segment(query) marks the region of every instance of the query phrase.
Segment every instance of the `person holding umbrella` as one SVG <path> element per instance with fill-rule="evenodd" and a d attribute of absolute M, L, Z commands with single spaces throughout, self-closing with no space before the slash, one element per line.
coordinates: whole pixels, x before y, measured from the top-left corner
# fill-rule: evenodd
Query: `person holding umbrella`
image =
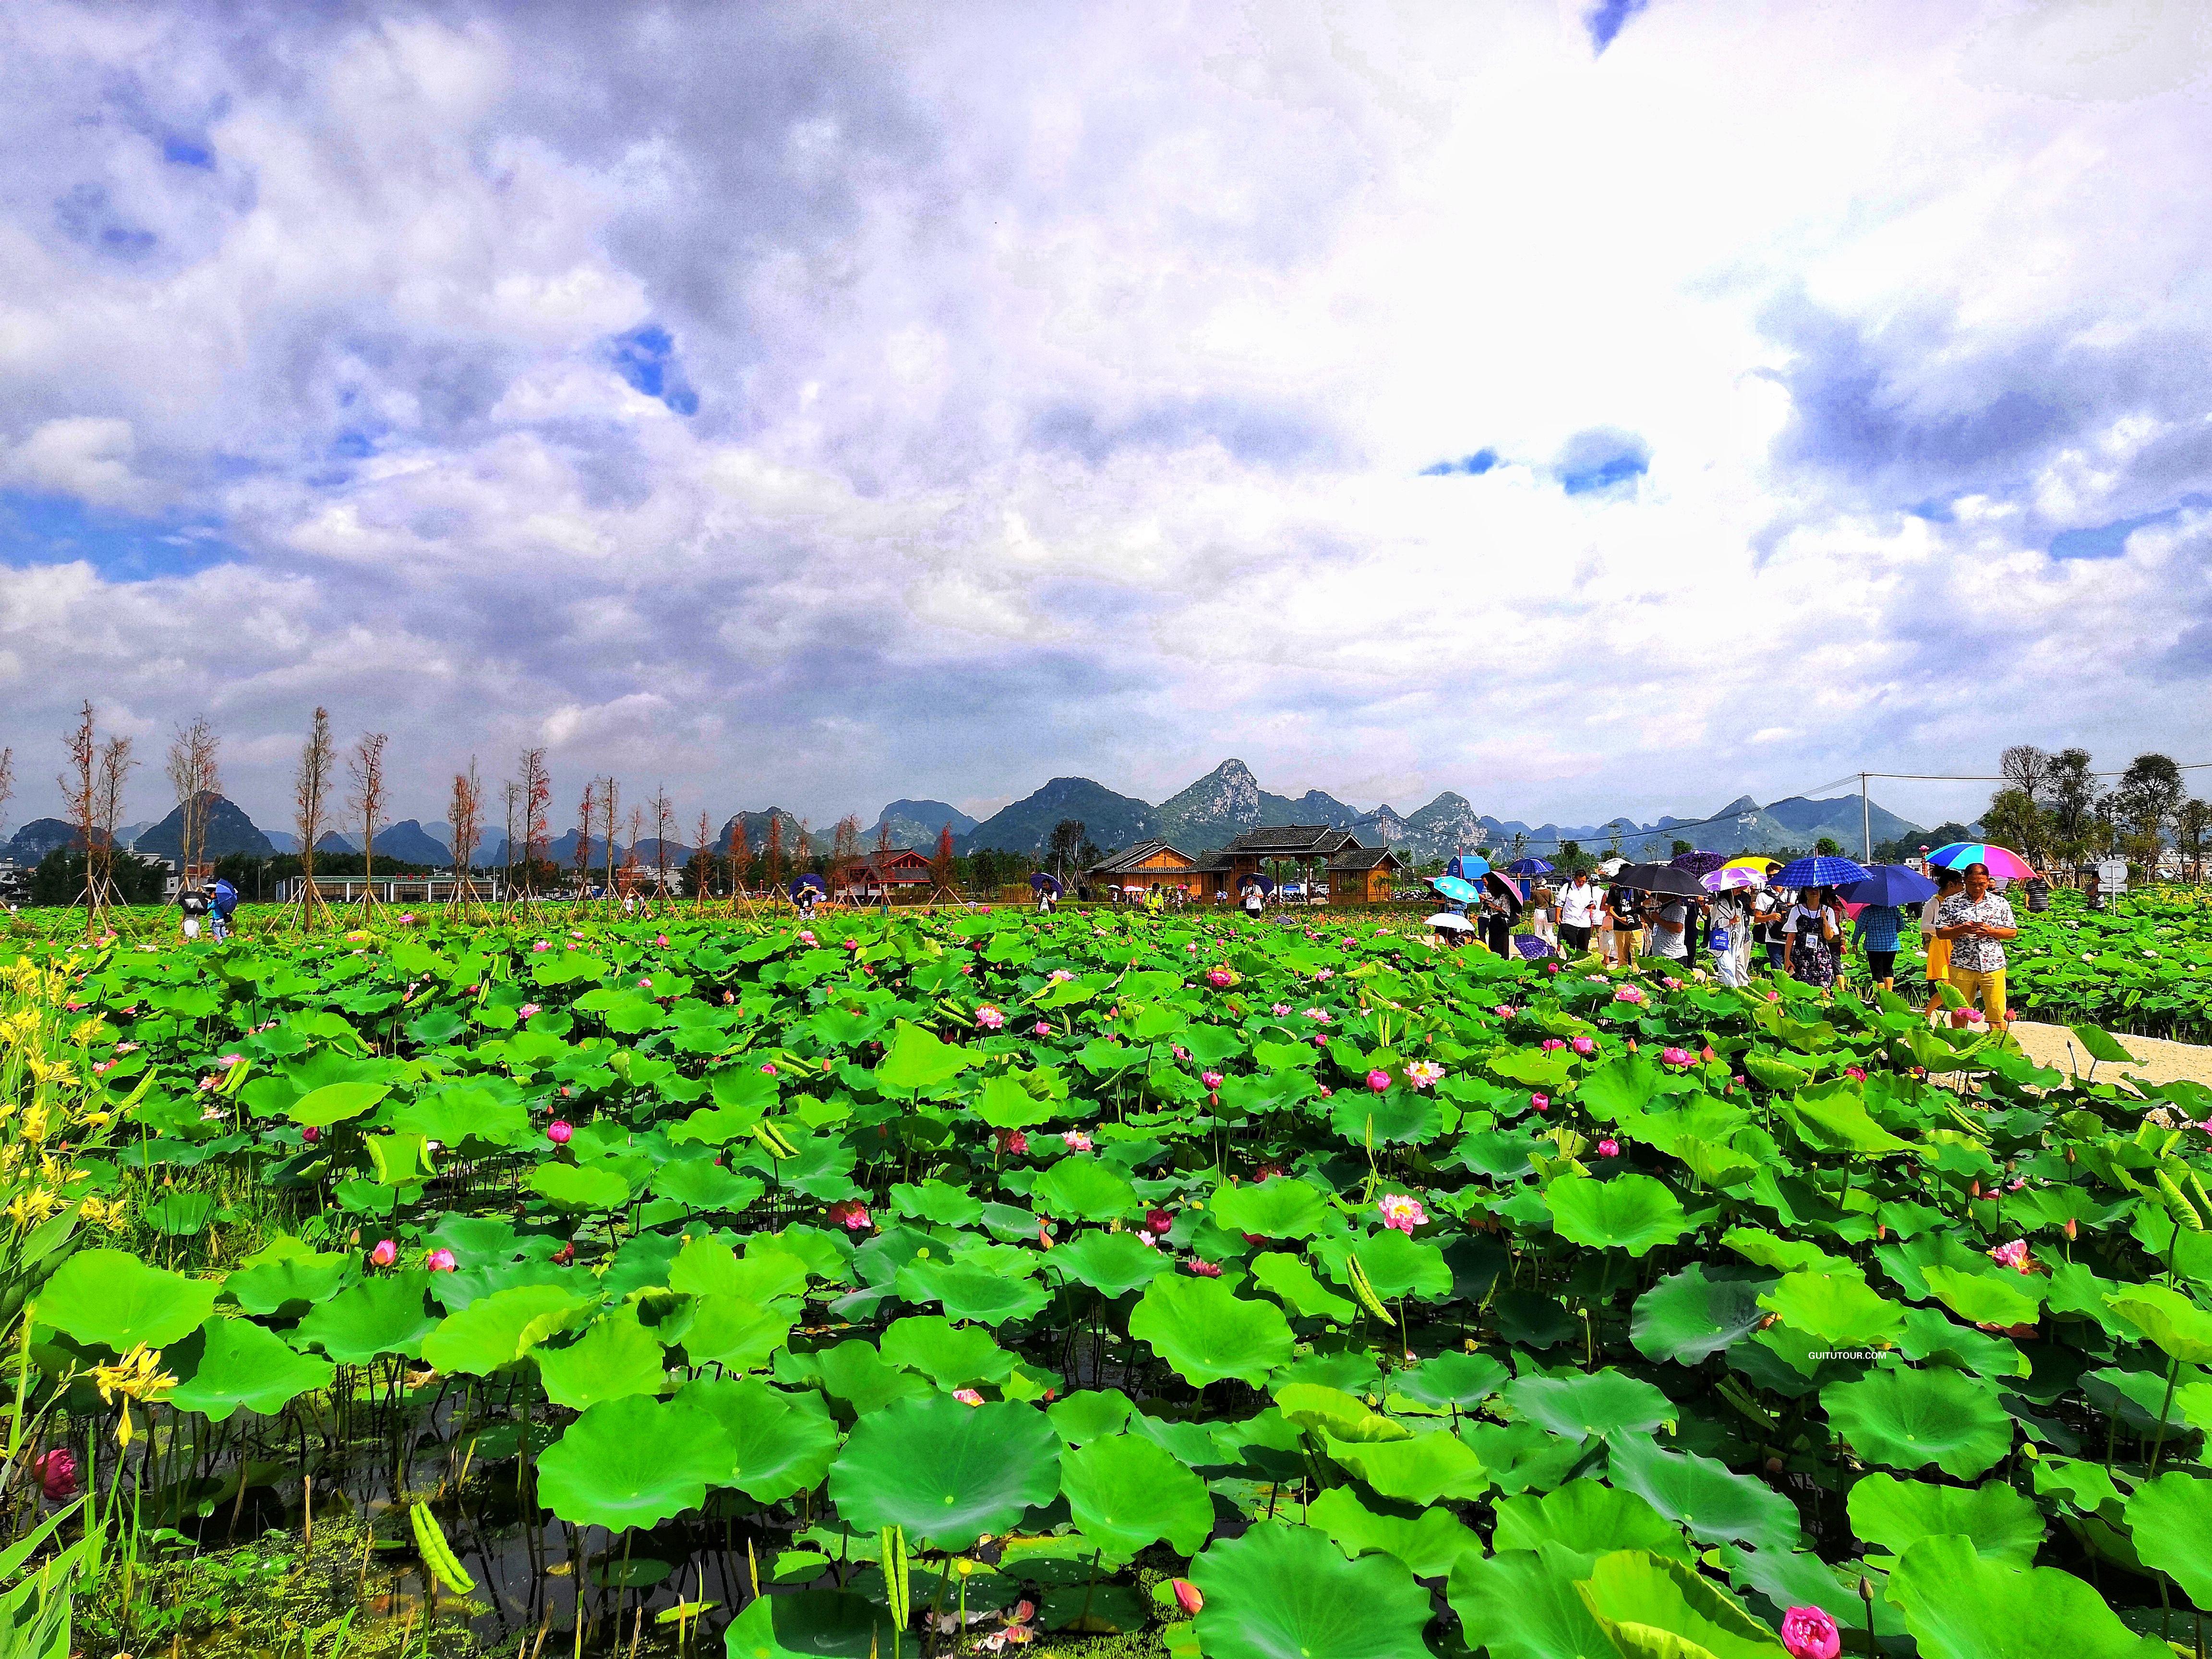
<path fill-rule="evenodd" d="M 1856 935 L 1867 958 L 1870 977 L 1884 990 L 1893 988 L 1893 975 L 1905 905 L 1917 903 L 1933 896 L 1936 884 L 1903 865 L 1877 865 L 1870 868 L 1865 879 L 1839 888 L 1840 898 L 1862 907 L 1856 918 Z"/>
<path fill-rule="evenodd" d="M 1832 989 L 1838 973 L 1835 945 L 1841 935 L 1832 889 L 1822 887 L 1802 891 L 1784 924 L 1784 969 L 1800 982 L 1825 990 Z"/>
<path fill-rule="evenodd" d="M 1965 878 L 1960 872 L 1944 866 L 1930 866 L 1937 891 L 1923 904 L 1920 923 L 1925 955 L 1924 972 L 1929 994 L 1923 1014 L 1934 1014 L 1942 1001 L 1937 988 L 1948 981 L 1951 953 L 1950 941 L 1940 933 L 1937 919 L 1944 903 L 1963 889 Z"/>
<path fill-rule="evenodd" d="M 1512 927 L 1522 907 L 1518 890 L 1503 876 L 1493 871 L 1483 875 L 1480 896 L 1480 927 L 1482 944 L 1501 959 L 1512 954 Z"/>
<path fill-rule="evenodd" d="M 1978 860 L 1966 866 L 1964 890 L 1944 900 L 1936 916 L 1936 938 L 1949 942 L 1948 982 L 1966 997 L 1970 1006 L 1978 994 L 1991 1030 L 2002 1033 L 2008 1023 L 2005 991 L 2006 954 L 2003 942 L 2015 937 L 2018 932 L 2008 901 L 1991 891 L 1990 870 Z"/>

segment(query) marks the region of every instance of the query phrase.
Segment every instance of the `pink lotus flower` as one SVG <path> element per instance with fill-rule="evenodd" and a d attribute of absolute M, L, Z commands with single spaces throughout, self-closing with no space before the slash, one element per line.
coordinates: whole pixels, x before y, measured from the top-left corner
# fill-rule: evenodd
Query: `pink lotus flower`
<path fill-rule="evenodd" d="M 979 1392 L 969 1387 L 953 1390 L 952 1398 L 971 1407 L 980 1407 L 986 1402 Z"/>
<path fill-rule="evenodd" d="M 454 1253 L 449 1249 L 441 1248 L 431 1252 L 426 1261 L 426 1266 L 429 1271 L 435 1273 L 456 1271 L 458 1264 Z"/>
<path fill-rule="evenodd" d="M 1270 1013 L 1276 1018 L 1286 1017 L 1291 1012 L 1290 1005 L 1283 1003 L 1271 1005 Z"/>
<path fill-rule="evenodd" d="M 51 1503 L 66 1502 L 76 1496 L 79 1489 L 77 1461 L 72 1450 L 65 1447 L 53 1449 L 40 1454 L 32 1461 L 32 1468 L 40 1482 L 43 1495 Z"/>
<path fill-rule="evenodd" d="M 760 1066 L 759 1070 L 762 1073 L 773 1076 L 777 1074 L 777 1068 L 773 1062 L 764 1062 Z"/>
<path fill-rule="evenodd" d="M 1170 1212 L 1156 1208 L 1148 1210 L 1145 1223 L 1146 1230 L 1155 1234 L 1165 1234 L 1170 1231 L 1174 1224 L 1174 1218 Z"/>
<path fill-rule="evenodd" d="M 1779 993 L 1771 990 L 1766 993 L 1767 1000 L 1771 1003 L 1779 1002 L 1780 999 Z"/>
<path fill-rule="evenodd" d="M 1188 1051 L 1184 1048 L 1178 1045 L 1171 1047 L 1171 1052 L 1174 1058 L 1178 1060 L 1187 1060 L 1189 1057 Z"/>
<path fill-rule="evenodd" d="M 534 1017 L 542 1011 L 541 1006 L 532 1002 L 526 1002 L 518 1008 L 517 1014 L 519 1018 L 526 1021 Z"/>
<path fill-rule="evenodd" d="M 815 933 L 810 930 L 801 930 L 797 936 L 800 942 L 811 947 L 816 945 L 817 942 Z"/>
<path fill-rule="evenodd" d="M 563 1267 L 572 1265 L 576 1253 L 573 1240 L 564 1243 L 551 1259 L 555 1265 Z"/>
<path fill-rule="evenodd" d="M 1597 1156 L 1603 1158 L 1613 1158 L 1620 1156 L 1620 1148 L 1619 1143 L 1613 1138 L 1608 1137 L 1601 1139 L 1596 1147 Z"/>
<path fill-rule="evenodd" d="M 1047 1021 L 1040 1019 L 1033 1025 L 1033 1036 L 1041 1038 L 1049 1037 L 1052 1034 L 1052 1029 Z"/>
<path fill-rule="evenodd" d="M 1029 1141 L 1024 1131 L 1018 1129 L 1002 1129 L 996 1132 L 998 1147 L 1001 1152 L 1013 1156 L 1024 1156 L 1029 1149 Z"/>
<path fill-rule="evenodd" d="M 1986 1254 L 1991 1260 L 2023 1275 L 2032 1275 L 2037 1269 L 2025 1239 L 2014 1239 L 1988 1250 Z"/>
<path fill-rule="evenodd" d="M 1187 1260 L 1183 1265 L 1192 1273 L 1201 1278 L 1218 1279 L 1223 1271 L 1218 1264 L 1194 1256 Z"/>
<path fill-rule="evenodd" d="M 987 1030 L 997 1030 L 1005 1025 L 1005 1017 L 1000 1010 L 992 1005 L 981 1005 L 975 1009 L 975 1018 L 977 1026 Z"/>
<path fill-rule="evenodd" d="M 564 1120 L 556 1119 L 549 1124 L 545 1132 L 549 1140 L 557 1146 L 565 1146 L 571 1140 L 574 1133 L 572 1125 Z"/>
<path fill-rule="evenodd" d="M 1550 1097 L 1546 1093 L 1535 1092 L 1530 1095 L 1530 1103 L 1533 1109 L 1540 1113 L 1547 1111 L 1551 1103 Z"/>
<path fill-rule="evenodd" d="M 1577 1056 L 1588 1058 L 1595 1053 L 1595 1041 L 1588 1036 L 1578 1036 L 1572 1040 L 1571 1046 L 1573 1051 Z"/>
<path fill-rule="evenodd" d="M 410 912 L 401 914 L 398 919 L 398 926 L 413 926 L 416 921 L 416 915 Z"/>
<path fill-rule="evenodd" d="M 309 1146 L 316 1145 L 319 1140 L 321 1131 L 317 1126 L 307 1126 L 302 1130 L 302 1139 L 304 1143 Z"/>
<path fill-rule="evenodd" d="M 1837 1659 L 1842 1648 L 1837 1622 L 1821 1608 L 1808 1606 L 1794 1606 L 1785 1612 L 1780 1632 L 1783 1643 L 1792 1659 Z"/>
<path fill-rule="evenodd" d="M 1200 1082 L 1209 1091 L 1218 1091 L 1224 1083 L 1224 1075 L 1218 1072 L 1209 1070 L 1201 1073 Z"/>
<path fill-rule="evenodd" d="M 1687 1067 L 1692 1062 L 1692 1057 L 1687 1050 L 1676 1046 L 1669 1046 L 1662 1049 L 1661 1057 L 1662 1064 L 1673 1067 Z"/>
<path fill-rule="evenodd" d="M 234 1052 L 219 1056 L 215 1063 L 228 1068 L 237 1065 L 245 1058 L 240 1054 Z"/>
<path fill-rule="evenodd" d="M 858 1200 L 842 1200 L 830 1204 L 828 1209 L 828 1218 L 835 1224 L 842 1227 L 851 1233 L 869 1230 L 872 1224 L 869 1211 L 865 1204 Z"/>
<path fill-rule="evenodd" d="M 393 1240 L 386 1238 L 380 1241 L 370 1251 L 368 1260 L 372 1266 L 380 1268 L 392 1267 L 398 1257 L 397 1245 Z"/>
<path fill-rule="evenodd" d="M 1664 988 L 1670 992 L 1681 989 L 1682 982 L 1680 979 L 1670 977 L 1662 977 L 1662 983 Z"/>
<path fill-rule="evenodd" d="M 1547 1054 L 1564 1048 L 1566 1045 L 1564 1040 L 1554 1037 L 1545 1038 L 1540 1045 L 1540 1049 Z"/>
<path fill-rule="evenodd" d="M 94 1062 L 91 1069 L 94 1076 L 101 1076 L 112 1068 L 116 1062 L 112 1060 Z"/>
<path fill-rule="evenodd" d="M 1441 1081 L 1444 1075 L 1444 1067 L 1432 1061 L 1419 1060 L 1408 1064 L 1405 1068 L 1406 1079 L 1412 1087 L 1418 1089 L 1430 1087 Z"/>
<path fill-rule="evenodd" d="M 671 944 L 668 936 L 665 933 L 661 933 L 656 936 L 655 943 L 658 947 L 665 948 Z"/>
<path fill-rule="evenodd" d="M 1325 967 L 1317 970 L 1314 975 L 1316 981 L 1324 982 L 1334 977 L 1334 970 Z"/>
<path fill-rule="evenodd" d="M 1186 1579 L 1176 1578 L 1171 1581 L 1171 1588 L 1175 1601 L 1186 1616 L 1195 1617 L 1204 1607 L 1204 1597 L 1196 1586 Z"/>
<path fill-rule="evenodd" d="M 1207 984 L 1217 990 L 1229 988 L 1234 981 L 1234 975 L 1225 968 L 1218 967 L 1209 970 L 1206 975 Z"/>
<path fill-rule="evenodd" d="M 1494 1006 L 1492 1012 L 1498 1018 L 1510 1020 L 1516 1017 L 1517 1011 L 1510 1005 L 1502 1004 Z"/>
<path fill-rule="evenodd" d="M 1854 1081 L 1863 1083 L 1867 1078 L 1867 1073 L 1863 1067 L 1852 1066 L 1844 1067 L 1844 1076 Z"/>
<path fill-rule="evenodd" d="M 1326 1086 L 1318 1088 L 1318 1097 L 1324 1099 L 1332 1098 L 1334 1092 L 1333 1089 Z"/>
<path fill-rule="evenodd" d="M 1062 1139 L 1066 1148 L 1072 1152 L 1089 1152 L 1094 1149 L 1093 1139 L 1081 1130 L 1070 1130 L 1063 1133 Z"/>
<path fill-rule="evenodd" d="M 1048 983 L 1056 984 L 1069 981 L 1074 979 L 1075 975 L 1070 969 L 1056 969 L 1052 970 L 1048 976 Z"/>
<path fill-rule="evenodd" d="M 643 976 L 639 979 L 637 982 L 639 988 L 651 989 L 653 981 L 650 976 Z"/>
<path fill-rule="evenodd" d="M 1613 1001 L 1639 1006 L 1644 1004 L 1648 1000 L 1647 995 L 1640 988 L 1632 985 L 1623 985 L 1616 988 Z"/>
<path fill-rule="evenodd" d="M 1388 1071 L 1377 1068 L 1370 1072 L 1366 1078 L 1366 1085 L 1370 1091 L 1378 1094 L 1388 1091 L 1393 1081 Z"/>
<path fill-rule="evenodd" d="M 1427 1224 L 1430 1218 L 1419 1200 L 1407 1194 L 1387 1194 L 1378 1201 L 1383 1227 L 1401 1231 L 1410 1237 L 1418 1227 Z"/>

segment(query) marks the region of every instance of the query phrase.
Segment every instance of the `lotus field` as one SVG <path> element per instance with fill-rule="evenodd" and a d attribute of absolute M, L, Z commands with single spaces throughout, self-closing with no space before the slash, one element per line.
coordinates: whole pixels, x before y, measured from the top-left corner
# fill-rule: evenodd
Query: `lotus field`
<path fill-rule="evenodd" d="M 2039 916 L 2018 911 L 2023 937 L 2010 951 L 2013 994 L 2036 1018 L 2067 1023 L 2087 1020 L 2117 1029 L 2199 1042 L 2212 1041 L 2212 913 L 2198 889 L 2149 892 L 2124 896 L 2111 910 L 2091 910 L 2077 894 L 2059 893 L 2053 909 Z"/>
<path fill-rule="evenodd" d="M 726 1651 L 734 1659 L 1030 1651 L 1252 1659 L 1660 1659 L 1881 1652 L 1948 1659 L 2202 1653 L 2197 1607 L 2212 1607 L 2212 1249 L 2203 1091 L 2062 1077 L 1986 1036 L 1779 981 L 1756 989 L 1436 949 L 1410 917 L 1278 925 L 987 911 L 927 918 L 622 921 L 554 909 L 517 925 L 429 921 L 191 945 L 18 938 L 1 947 L 10 1532 L 35 1544 L 0 1561 L 20 1590 L 69 1543 L 97 1652 L 216 1650 L 262 1589 L 319 1571 L 337 1601 L 258 1650 Z M 191 1575 L 230 1572 L 204 1618 L 170 1616 Z"/>

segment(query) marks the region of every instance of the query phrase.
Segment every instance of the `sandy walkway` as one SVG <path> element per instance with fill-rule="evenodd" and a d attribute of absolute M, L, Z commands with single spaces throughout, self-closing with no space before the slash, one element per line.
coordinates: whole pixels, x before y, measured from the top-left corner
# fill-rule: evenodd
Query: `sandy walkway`
<path fill-rule="evenodd" d="M 2154 1084 L 2182 1079 L 2212 1085 L 2212 1048 L 2130 1034 L 2114 1033 L 2115 1039 L 2141 1062 L 2132 1066 L 2110 1061 L 2098 1066 L 2100 1079 L 2136 1074 Z M 2070 1033 L 2065 1026 L 2017 1019 L 2010 1030 L 2024 1051 L 2038 1063 L 2070 1073 L 2077 1066 L 2086 1076 L 2089 1062 L 2075 1043 L 2069 1057 Z"/>

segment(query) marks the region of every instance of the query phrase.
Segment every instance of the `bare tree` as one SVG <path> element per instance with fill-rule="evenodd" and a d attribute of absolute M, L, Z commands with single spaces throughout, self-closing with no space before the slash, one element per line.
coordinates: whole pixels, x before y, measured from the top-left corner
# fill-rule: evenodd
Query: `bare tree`
<path fill-rule="evenodd" d="M 329 794 L 333 785 L 336 759 L 327 708 L 318 706 L 313 713 L 310 732 L 302 748 L 295 775 L 295 827 L 301 866 L 299 922 L 307 927 L 327 912 L 313 876 L 315 849 L 332 805 Z"/>
<path fill-rule="evenodd" d="M 2000 757 L 2000 771 L 2007 785 L 2027 796 L 2031 801 L 2040 805 L 2053 780 L 2053 757 L 2033 744 L 2019 744 L 2007 748 Z"/>
<path fill-rule="evenodd" d="M 861 829 L 858 815 L 848 813 L 836 822 L 833 830 L 833 842 L 830 860 L 830 884 L 833 891 L 850 886 L 855 871 L 860 864 L 860 845 Z"/>
<path fill-rule="evenodd" d="M 348 759 L 348 769 L 354 787 L 349 803 L 360 817 L 363 832 L 364 884 L 362 902 L 364 911 L 373 907 L 373 854 L 374 833 L 385 823 L 386 796 L 384 763 L 389 736 L 381 732 L 362 733 Z"/>
<path fill-rule="evenodd" d="M 745 895 L 751 854 L 748 834 L 741 813 L 733 813 L 726 830 L 726 851 L 730 870 L 731 894 L 731 914 L 734 916 L 740 895 Z"/>
<path fill-rule="evenodd" d="M 611 775 L 603 780 L 602 811 L 605 830 L 605 897 L 611 903 L 616 900 L 616 842 L 618 831 L 619 790 L 617 781 Z"/>
<path fill-rule="evenodd" d="M 0 748 L 0 828 L 4 828 L 6 818 L 5 808 L 14 792 L 14 767 L 12 746 Z"/>
<path fill-rule="evenodd" d="M 88 848 L 87 857 L 88 909 L 105 913 L 106 904 L 121 899 L 113 882 L 113 866 L 119 829 L 124 815 L 125 786 L 129 774 L 137 763 L 132 757 L 133 739 L 128 736 L 112 736 L 101 745 L 95 783 L 94 817 L 97 850 Z M 98 874 L 96 884 L 92 875 L 96 858 Z"/>
<path fill-rule="evenodd" d="M 785 858 L 781 814 L 778 809 L 770 808 L 765 849 L 763 875 L 766 884 L 772 890 L 781 890 Z"/>
<path fill-rule="evenodd" d="M 714 860 L 711 842 L 711 822 L 709 813 L 702 808 L 699 815 L 696 826 L 696 848 L 693 860 L 689 862 L 698 872 L 694 893 L 696 912 L 702 908 L 710 883 Z"/>
<path fill-rule="evenodd" d="M 506 874 L 506 887 L 510 896 L 515 890 L 514 863 L 518 817 L 522 792 L 520 782 L 510 780 L 502 784 L 505 841 L 502 850 L 502 863 Z"/>
<path fill-rule="evenodd" d="M 477 763 L 473 755 L 465 771 L 454 775 L 448 814 L 451 830 L 454 871 L 453 902 L 461 903 L 475 897 L 471 875 L 475 852 L 481 837 L 482 795 Z"/>
<path fill-rule="evenodd" d="M 594 779 L 587 781 L 580 799 L 578 836 L 574 858 L 576 876 L 577 900 L 580 902 L 588 888 L 591 847 L 594 830 L 598 781 Z"/>
<path fill-rule="evenodd" d="M 65 735 L 66 768 L 58 779 L 79 844 L 87 853 L 88 874 L 95 823 L 99 747 L 93 704 L 88 700 L 82 705 L 79 723 Z"/>
<path fill-rule="evenodd" d="M 622 885 L 627 893 L 635 893 L 637 884 L 637 849 L 644 834 L 644 808 L 635 804 L 630 810 L 628 823 L 628 841 L 624 849 L 622 865 Z"/>
<path fill-rule="evenodd" d="M 167 753 L 165 772 L 174 791 L 180 815 L 180 879 L 190 881 L 205 863 L 208 821 L 213 799 L 221 791 L 218 761 L 220 741 L 206 716 L 201 714 L 188 726 L 177 727 Z"/>
<path fill-rule="evenodd" d="M 673 806 L 663 787 L 657 787 L 652 802 L 654 826 L 656 880 L 659 896 L 665 899 L 668 890 L 668 845 L 670 836 L 675 825 Z"/>
<path fill-rule="evenodd" d="M 524 750 L 519 760 L 522 795 L 524 849 L 524 880 L 526 890 L 534 884 L 535 870 L 549 858 L 549 812 L 551 798 L 551 781 L 543 746 Z"/>

